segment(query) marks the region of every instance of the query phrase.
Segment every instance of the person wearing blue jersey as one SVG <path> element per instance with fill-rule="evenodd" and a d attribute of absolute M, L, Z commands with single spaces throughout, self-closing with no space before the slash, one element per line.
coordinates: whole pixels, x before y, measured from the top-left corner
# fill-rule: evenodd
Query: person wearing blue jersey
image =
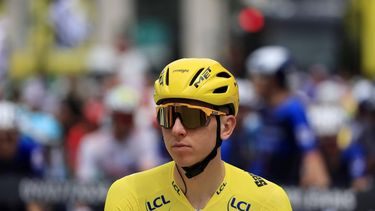
<path fill-rule="evenodd" d="M 24 178 L 41 178 L 44 172 L 42 149 L 33 139 L 24 135 L 19 131 L 18 124 L 18 113 L 16 104 L 9 101 L 0 101 L 0 182 L 0 194 L 4 200 L 0 200 L 0 210 L 34 211 L 38 211 L 42 209 L 41 204 L 34 202 L 29 202 L 17 201 L 18 199 L 7 199 L 6 195 L 11 196 L 16 195 L 18 190 L 12 186 L 14 184 L 20 181 Z"/>
<path fill-rule="evenodd" d="M 289 50 L 281 46 L 265 46 L 255 50 L 250 54 L 246 61 L 247 74 L 253 83 L 258 98 L 260 98 L 260 104 L 258 112 L 260 119 L 260 126 L 255 134 L 253 148 L 256 153 L 249 167 L 250 171 L 281 184 L 290 185 L 301 185 L 307 187 L 327 187 L 330 182 L 322 157 L 317 147 L 317 143 L 307 118 L 304 105 L 300 99 L 290 91 L 288 86 L 287 73 L 293 69 L 293 64 Z"/>

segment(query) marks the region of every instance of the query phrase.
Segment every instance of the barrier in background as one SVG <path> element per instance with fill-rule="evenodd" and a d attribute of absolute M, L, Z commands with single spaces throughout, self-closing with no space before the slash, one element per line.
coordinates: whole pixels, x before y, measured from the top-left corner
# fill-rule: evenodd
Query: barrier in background
<path fill-rule="evenodd" d="M 95 205 L 104 203 L 110 183 L 106 182 L 87 183 L 83 183 L 76 181 L 66 181 L 46 180 L 28 179 L 12 177 L 0 177 L 0 203 L 18 203 L 21 201 L 36 201 L 49 204 L 60 204 L 78 202 Z M 366 192 L 356 193 L 348 189 L 331 189 L 327 190 L 309 189 L 303 189 L 296 187 L 284 187 L 289 196 L 293 206 L 293 210 L 297 211 L 318 210 L 340 210 L 345 211 L 358 210 L 362 211 L 375 210 L 375 188 Z"/>

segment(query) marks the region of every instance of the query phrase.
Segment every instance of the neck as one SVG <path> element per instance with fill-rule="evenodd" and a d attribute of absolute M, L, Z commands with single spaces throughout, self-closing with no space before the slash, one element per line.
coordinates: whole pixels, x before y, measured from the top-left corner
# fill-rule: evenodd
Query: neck
<path fill-rule="evenodd" d="M 275 90 L 271 96 L 268 101 L 268 104 L 272 106 L 277 106 L 281 104 L 289 95 L 289 91 L 284 89 L 280 90 Z"/>
<path fill-rule="evenodd" d="M 224 163 L 221 159 L 219 154 L 212 160 L 211 160 L 203 172 L 198 175 L 194 177 L 189 179 L 185 176 L 184 171 L 181 167 L 175 166 L 179 170 L 175 169 L 174 174 L 174 178 L 179 187 L 182 189 L 186 197 L 193 207 L 197 209 L 203 209 L 207 203 L 212 196 L 223 181 L 224 180 L 225 172 Z M 178 172 L 181 172 L 181 177 Z M 185 180 L 186 188 L 184 182 Z"/>

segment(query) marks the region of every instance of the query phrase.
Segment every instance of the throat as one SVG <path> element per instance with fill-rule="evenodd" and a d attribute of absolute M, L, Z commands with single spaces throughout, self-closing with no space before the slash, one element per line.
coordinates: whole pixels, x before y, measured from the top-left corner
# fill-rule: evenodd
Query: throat
<path fill-rule="evenodd" d="M 223 182 L 225 175 L 225 170 L 224 163 L 220 159 L 216 160 L 214 159 L 207 167 L 204 172 L 192 178 L 188 179 L 184 173 L 183 174 L 184 170 L 180 167 L 175 166 L 174 177 L 177 184 L 181 188 L 187 199 L 194 208 L 198 210 L 204 208 Z"/>
<path fill-rule="evenodd" d="M 187 199 L 192 206 L 193 207 L 198 210 L 200 210 L 204 208 L 208 203 L 209 201 L 212 197 L 215 192 L 216 191 L 210 192 L 212 193 L 207 192 L 198 194 L 195 194 L 198 192 L 193 190 L 186 193 L 188 194 L 185 195 Z"/>

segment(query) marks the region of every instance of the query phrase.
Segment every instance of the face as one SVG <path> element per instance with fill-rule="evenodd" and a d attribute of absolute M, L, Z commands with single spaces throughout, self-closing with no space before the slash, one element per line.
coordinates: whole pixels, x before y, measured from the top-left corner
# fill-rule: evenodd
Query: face
<path fill-rule="evenodd" d="M 231 135 L 236 123 L 236 118 L 232 115 L 226 115 L 227 112 L 213 110 L 204 106 L 204 108 L 200 105 L 188 103 L 166 103 L 168 104 L 161 105 L 158 110 L 158 121 L 161 126 L 162 124 L 162 133 L 167 150 L 175 162 L 180 166 L 190 166 L 204 159 L 212 150 L 216 144 L 217 122 L 215 115 L 220 116 L 220 136 L 223 141 Z"/>
<path fill-rule="evenodd" d="M 16 131 L 14 130 L 4 130 L 0 129 L 0 159 L 6 160 L 11 159 L 15 156 L 17 150 L 18 140 L 18 135 Z"/>
<path fill-rule="evenodd" d="M 210 117 L 209 123 L 205 126 L 199 128 L 193 129 L 188 129 L 184 127 L 179 118 L 177 118 L 172 128 L 170 129 L 166 129 L 162 127 L 162 132 L 166 148 L 169 153 L 175 162 L 180 166 L 190 166 L 204 159 L 211 151 L 214 147 L 216 142 L 216 134 L 217 122 L 215 117 Z"/>
<path fill-rule="evenodd" d="M 251 79 L 253 83 L 256 93 L 259 97 L 264 98 L 268 96 L 269 90 L 271 88 L 272 84 L 271 78 L 265 76 L 257 75 L 252 75 L 252 79 Z"/>
<path fill-rule="evenodd" d="M 116 138 L 121 139 L 128 135 L 132 129 L 134 122 L 133 118 L 134 120 L 133 114 L 130 113 L 114 112 L 110 115 L 112 115 L 113 131 Z"/>

